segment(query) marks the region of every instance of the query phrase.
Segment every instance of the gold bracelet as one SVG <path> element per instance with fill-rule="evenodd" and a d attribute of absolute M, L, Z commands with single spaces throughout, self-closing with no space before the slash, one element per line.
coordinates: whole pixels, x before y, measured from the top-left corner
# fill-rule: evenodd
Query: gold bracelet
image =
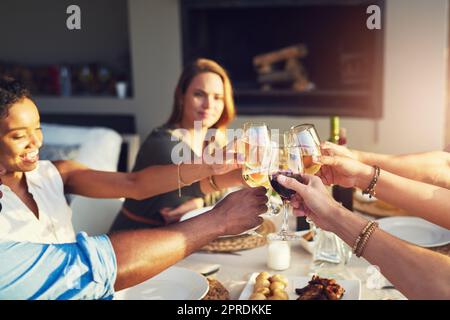
<path fill-rule="evenodd" d="M 356 251 L 362 238 L 367 231 L 370 227 L 372 225 L 373 221 L 369 221 L 360 233 L 356 240 L 355 240 L 354 244 L 352 248 L 352 252 L 356 254 Z"/>
<path fill-rule="evenodd" d="M 220 189 L 217 185 L 215 181 L 214 176 L 209 176 L 208 179 L 210 186 L 214 189 L 212 190 L 219 191 L 220 191 Z"/>
<path fill-rule="evenodd" d="M 368 229 L 363 238 L 358 248 L 357 249 L 356 255 L 357 257 L 361 257 L 367 244 L 369 239 L 378 226 L 378 224 L 379 223 L 375 222 L 373 223 L 372 223 L 370 228 Z"/>
<path fill-rule="evenodd" d="M 181 166 L 183 163 L 184 162 L 179 162 L 177 166 L 178 178 L 178 194 L 180 198 L 181 196 L 181 188 L 188 185 L 190 184 L 185 183 L 182 178 L 181 175 Z"/>

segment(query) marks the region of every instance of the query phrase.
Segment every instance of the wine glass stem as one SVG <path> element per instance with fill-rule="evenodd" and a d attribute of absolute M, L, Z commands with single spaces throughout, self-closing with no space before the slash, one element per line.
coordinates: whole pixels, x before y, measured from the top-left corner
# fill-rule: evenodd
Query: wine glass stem
<path fill-rule="evenodd" d="M 281 230 L 280 232 L 283 234 L 287 234 L 288 232 L 288 220 L 291 207 L 288 201 L 283 200 L 283 219 L 282 223 Z"/>

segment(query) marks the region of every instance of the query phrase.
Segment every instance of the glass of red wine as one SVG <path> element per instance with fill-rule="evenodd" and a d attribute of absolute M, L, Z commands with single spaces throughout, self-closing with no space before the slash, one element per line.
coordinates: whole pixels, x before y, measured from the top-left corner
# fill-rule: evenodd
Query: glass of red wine
<path fill-rule="evenodd" d="M 272 187 L 280 196 L 282 200 L 283 219 L 280 231 L 271 237 L 271 240 L 281 240 L 283 241 L 298 240 L 302 237 L 288 230 L 288 219 L 292 209 L 289 201 L 296 191 L 284 187 L 278 183 L 277 178 L 279 175 L 283 175 L 287 177 L 293 178 L 301 182 L 304 170 L 303 166 L 301 149 L 297 146 L 292 146 L 287 143 L 288 134 L 283 135 L 283 141 L 274 144 L 272 148 L 271 159 L 269 167 L 269 179 Z"/>

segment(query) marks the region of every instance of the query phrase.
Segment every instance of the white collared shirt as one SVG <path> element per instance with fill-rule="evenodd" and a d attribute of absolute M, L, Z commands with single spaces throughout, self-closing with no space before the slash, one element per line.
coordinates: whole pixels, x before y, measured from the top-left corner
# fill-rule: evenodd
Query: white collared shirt
<path fill-rule="evenodd" d="M 39 209 L 39 220 L 34 214 L 10 188 L 5 185 L 1 185 L 0 189 L 3 193 L 3 198 L 0 200 L 3 208 L 0 214 L 0 240 L 4 240 L 25 241 L 37 243 L 70 243 L 75 242 L 75 234 L 71 219 L 72 217 L 72 211 L 66 201 L 64 193 L 64 187 L 61 175 L 55 166 L 49 161 L 39 161 L 35 170 L 25 173 L 29 193 L 30 191 Z"/>

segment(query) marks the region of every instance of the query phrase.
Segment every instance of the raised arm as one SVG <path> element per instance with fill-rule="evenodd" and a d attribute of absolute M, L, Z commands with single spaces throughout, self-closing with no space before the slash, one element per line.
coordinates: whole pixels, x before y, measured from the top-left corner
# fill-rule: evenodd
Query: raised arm
<path fill-rule="evenodd" d="M 236 169 L 240 166 L 236 164 L 213 165 L 201 164 L 183 164 L 179 167 L 176 165 L 166 165 L 152 166 L 139 171 L 128 173 L 96 171 L 74 161 L 58 161 L 54 163 L 62 177 L 66 192 L 90 197 L 101 198 L 116 198 L 125 197 L 139 200 L 143 199 L 177 189 L 179 185 L 178 176 L 179 169 L 182 184 L 189 185 L 212 175 L 220 175 Z"/>
<path fill-rule="evenodd" d="M 385 170 L 400 176 L 449 189 L 450 189 L 450 153 L 445 151 L 435 151 L 415 154 L 395 155 L 389 155 L 366 152 L 355 150 L 350 150 L 344 147 L 333 144 L 329 142 L 324 142 L 321 147 L 325 154 L 349 157 L 369 165 L 376 165 Z"/>
<path fill-rule="evenodd" d="M 450 190 L 398 176 L 384 170 L 381 170 L 375 189 L 376 193 L 376 197 L 405 210 L 411 214 L 418 216 L 437 224 L 450 228 L 450 194 Z M 322 167 L 318 175 L 325 184 L 337 184 L 347 187 L 357 187 L 364 190 L 369 186 L 374 174 L 374 169 L 370 166 L 349 158 L 336 156 L 323 156 L 321 159 Z"/>
<path fill-rule="evenodd" d="M 363 252 L 363 257 L 373 264 L 379 267 L 382 274 L 400 291 L 407 297 L 411 299 L 450 299 L 450 257 L 425 249 L 415 246 L 399 239 L 377 228 L 370 238 Z M 286 187 L 295 190 L 296 194 L 292 200 L 294 211 L 297 215 L 307 215 L 321 228 L 335 233 L 352 248 L 357 238 L 368 222 L 367 220 L 345 209 L 335 201 L 331 197 L 318 177 L 305 175 L 305 181 L 306 185 L 302 184 L 291 178 L 279 177 L 279 182 Z"/>

